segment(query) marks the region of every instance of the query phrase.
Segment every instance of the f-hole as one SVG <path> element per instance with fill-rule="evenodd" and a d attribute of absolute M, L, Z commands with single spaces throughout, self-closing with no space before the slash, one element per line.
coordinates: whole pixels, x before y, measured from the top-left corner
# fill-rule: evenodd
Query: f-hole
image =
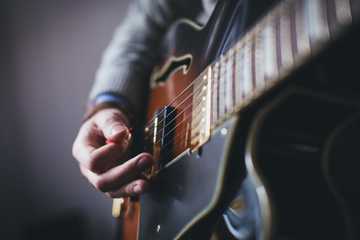
<path fill-rule="evenodd" d="M 172 74 L 173 74 L 181 69 L 183 70 L 183 74 L 186 74 L 190 68 L 192 60 L 192 55 L 188 54 L 177 58 L 173 57 L 169 59 L 165 65 L 158 71 L 155 71 L 153 75 L 153 84 L 156 85 L 164 83 L 170 78 Z"/>

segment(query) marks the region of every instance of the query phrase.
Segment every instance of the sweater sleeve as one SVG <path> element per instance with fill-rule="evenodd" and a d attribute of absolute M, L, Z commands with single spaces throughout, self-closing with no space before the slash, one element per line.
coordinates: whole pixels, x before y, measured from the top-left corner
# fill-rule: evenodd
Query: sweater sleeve
<path fill-rule="evenodd" d="M 201 2 L 197 7 L 195 1 L 181 0 L 135 0 L 130 4 L 127 15 L 125 19 L 116 31 L 110 44 L 104 53 L 100 66 L 97 72 L 94 84 L 90 94 L 90 100 L 94 99 L 99 95 L 105 92 L 117 94 L 125 97 L 132 107 L 131 111 L 136 116 L 143 117 L 143 111 L 147 96 L 149 85 L 149 76 L 156 61 L 159 55 L 158 49 L 163 38 L 170 25 L 179 18 L 185 17 L 194 19 L 201 9 Z"/>

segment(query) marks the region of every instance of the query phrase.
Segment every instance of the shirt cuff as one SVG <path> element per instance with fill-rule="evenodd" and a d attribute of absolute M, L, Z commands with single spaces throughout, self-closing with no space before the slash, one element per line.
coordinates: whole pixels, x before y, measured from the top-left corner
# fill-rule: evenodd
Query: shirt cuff
<path fill-rule="evenodd" d="M 92 116 L 101 109 L 113 107 L 114 108 L 118 108 L 124 114 L 128 121 L 134 123 L 133 121 L 135 120 L 134 116 L 130 109 L 131 109 L 131 105 L 127 99 L 125 97 L 115 93 L 110 92 L 106 92 L 100 94 L 93 99 L 90 103 L 88 107 L 88 109 L 85 115 L 85 120 L 89 119 Z"/>
<path fill-rule="evenodd" d="M 94 106 L 105 103 L 115 103 L 123 107 L 121 108 L 130 109 L 129 103 L 126 98 L 120 95 L 113 93 L 103 93 L 101 94 L 100 94 L 96 97 L 95 98 L 92 103 Z"/>

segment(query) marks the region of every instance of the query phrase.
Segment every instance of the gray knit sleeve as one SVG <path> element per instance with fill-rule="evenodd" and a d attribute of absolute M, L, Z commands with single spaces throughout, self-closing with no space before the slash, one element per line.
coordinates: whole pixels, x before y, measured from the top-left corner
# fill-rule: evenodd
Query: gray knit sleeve
<path fill-rule="evenodd" d="M 188 17 L 193 18 L 197 13 L 201 7 L 193 3 L 191 6 L 187 0 L 137 0 L 130 4 L 126 18 L 117 29 L 109 46 L 104 53 L 101 64 L 97 72 L 95 81 L 89 99 L 93 99 L 100 94 L 105 92 L 118 94 L 126 98 L 134 109 L 131 109 L 134 114 L 141 114 L 145 103 L 149 84 L 149 78 L 153 65 L 159 54 L 158 50 L 163 37 L 171 24 L 177 19 L 183 17 Z"/>

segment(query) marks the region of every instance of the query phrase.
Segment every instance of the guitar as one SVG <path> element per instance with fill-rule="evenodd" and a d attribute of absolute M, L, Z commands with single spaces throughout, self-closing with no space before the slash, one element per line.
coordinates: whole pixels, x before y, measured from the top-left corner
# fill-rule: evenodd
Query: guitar
<path fill-rule="evenodd" d="M 203 27 L 185 19 L 178 21 L 167 34 L 162 49 L 162 58 L 154 69 L 151 79 L 151 88 L 144 137 L 147 150 L 154 155 L 157 164 L 146 174 L 152 181 L 149 191 L 138 199 L 121 199 L 114 202 L 115 211 L 120 217 L 122 240 L 186 239 L 359 239 L 360 210 L 355 201 L 360 199 L 359 176 L 352 170 L 358 168 L 359 163 L 348 154 L 356 149 L 356 136 L 351 129 L 356 129 L 360 107 L 359 82 L 356 78 L 357 62 L 351 59 L 360 55 L 358 18 L 360 11 L 360 0 L 282 0 L 260 18 L 247 18 L 245 1 L 230 0 L 219 2 L 207 24 Z M 225 230 L 215 234 L 217 228 Z"/>

